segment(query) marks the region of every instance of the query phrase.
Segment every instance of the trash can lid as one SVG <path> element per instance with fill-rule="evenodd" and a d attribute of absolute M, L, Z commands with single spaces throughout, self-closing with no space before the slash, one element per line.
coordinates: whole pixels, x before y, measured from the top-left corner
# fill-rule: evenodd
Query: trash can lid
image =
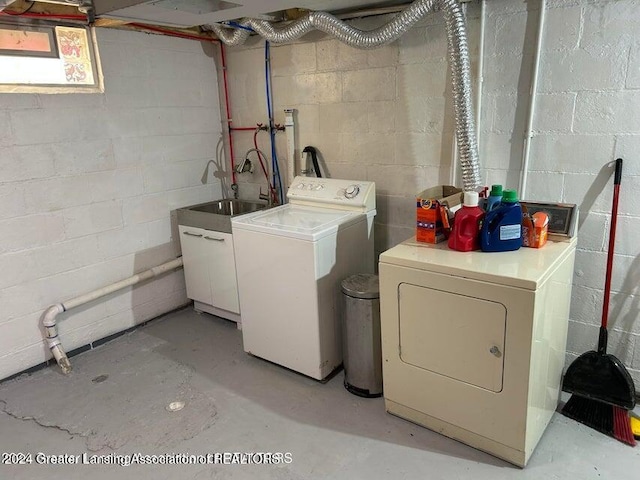
<path fill-rule="evenodd" d="M 343 280 L 341 284 L 342 293 L 352 297 L 366 299 L 374 299 L 379 298 L 379 283 L 378 276 L 374 274 L 355 274 Z"/>

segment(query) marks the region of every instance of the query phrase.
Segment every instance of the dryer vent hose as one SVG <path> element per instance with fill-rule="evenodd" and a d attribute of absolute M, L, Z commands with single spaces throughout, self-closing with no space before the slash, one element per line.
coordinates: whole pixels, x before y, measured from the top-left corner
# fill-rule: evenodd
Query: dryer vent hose
<path fill-rule="evenodd" d="M 466 31 L 466 20 L 459 0 L 414 0 L 410 5 L 379 28 L 368 31 L 358 29 L 325 12 L 312 11 L 284 27 L 280 28 L 265 20 L 248 18 L 243 19 L 238 23 L 239 28 L 230 30 L 230 26 L 218 24 L 210 26 L 223 43 L 230 45 L 239 45 L 245 42 L 252 30 L 270 42 L 275 43 L 291 42 L 314 30 L 319 30 L 333 36 L 340 41 L 355 48 L 368 49 L 379 47 L 391 43 L 428 15 L 437 11 L 442 11 L 446 27 L 448 46 L 448 57 L 450 65 L 456 125 L 455 132 L 459 152 L 463 186 L 465 190 L 479 190 L 482 184 L 478 157 L 472 98 L 470 62 Z"/>

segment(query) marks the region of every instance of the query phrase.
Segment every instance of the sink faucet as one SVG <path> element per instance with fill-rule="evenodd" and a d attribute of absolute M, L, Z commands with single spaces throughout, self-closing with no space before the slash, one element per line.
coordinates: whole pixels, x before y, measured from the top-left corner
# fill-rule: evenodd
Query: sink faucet
<path fill-rule="evenodd" d="M 236 166 L 235 169 L 237 173 L 244 173 L 246 172 L 253 173 L 254 170 L 252 162 L 247 158 L 245 158 L 242 162 L 242 163 Z"/>

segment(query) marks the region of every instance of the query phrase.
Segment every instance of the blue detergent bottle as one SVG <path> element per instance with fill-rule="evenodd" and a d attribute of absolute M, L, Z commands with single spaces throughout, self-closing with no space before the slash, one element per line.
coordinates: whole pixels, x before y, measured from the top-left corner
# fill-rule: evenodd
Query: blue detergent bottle
<path fill-rule="evenodd" d="M 482 251 L 491 252 L 511 251 L 519 249 L 522 245 L 521 222 L 522 224 L 522 208 L 518 202 L 516 190 L 504 190 L 502 200 L 493 210 L 487 211 L 480 233 L 480 246 Z"/>
<path fill-rule="evenodd" d="M 484 206 L 485 211 L 490 211 L 497 207 L 501 203 L 503 196 L 503 192 L 502 185 L 496 184 L 491 186 L 491 190 L 489 195 L 486 200 Z"/>

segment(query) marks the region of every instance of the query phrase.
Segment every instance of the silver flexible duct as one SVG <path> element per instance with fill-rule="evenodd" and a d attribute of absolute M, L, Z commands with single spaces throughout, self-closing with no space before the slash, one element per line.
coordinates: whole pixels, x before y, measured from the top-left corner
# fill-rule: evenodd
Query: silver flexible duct
<path fill-rule="evenodd" d="M 212 25 L 212 29 L 226 45 L 239 45 L 245 42 L 251 32 L 245 28 L 250 28 L 267 40 L 274 43 L 292 42 L 315 29 L 322 31 L 355 48 L 368 49 L 375 48 L 393 42 L 429 13 L 442 10 L 446 24 L 449 59 L 453 86 L 454 108 L 456 120 L 456 139 L 460 154 L 460 163 L 464 190 L 478 190 L 481 186 L 472 98 L 470 64 L 466 32 L 466 25 L 461 6 L 457 0 L 416 0 L 385 25 L 370 31 L 362 31 L 347 24 L 327 12 L 311 12 L 284 28 L 276 29 L 268 21 L 253 19 L 243 19 L 240 23 L 243 28 L 231 31 L 220 25 Z"/>

